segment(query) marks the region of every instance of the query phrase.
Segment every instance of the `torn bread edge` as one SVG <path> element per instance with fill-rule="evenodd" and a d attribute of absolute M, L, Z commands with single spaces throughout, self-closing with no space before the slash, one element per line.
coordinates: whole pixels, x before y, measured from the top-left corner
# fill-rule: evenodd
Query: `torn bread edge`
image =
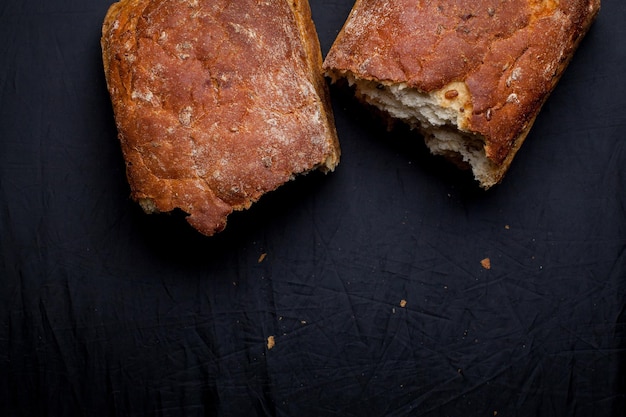
<path fill-rule="evenodd" d="M 426 145 L 432 154 L 443 156 L 461 169 L 471 169 L 474 177 L 485 190 L 501 182 L 513 159 L 529 132 L 534 122 L 534 117 L 515 140 L 511 149 L 502 163 L 498 165 L 488 158 L 485 150 L 486 140 L 484 136 L 469 129 L 469 117 L 473 111 L 470 92 L 466 84 L 461 81 L 452 82 L 440 89 L 427 93 L 411 87 L 406 83 L 396 83 L 358 78 L 350 71 L 331 70 L 326 73 L 333 83 L 344 80 L 354 89 L 356 98 L 363 103 L 373 106 L 388 116 L 390 122 L 401 121 L 422 134 Z"/>

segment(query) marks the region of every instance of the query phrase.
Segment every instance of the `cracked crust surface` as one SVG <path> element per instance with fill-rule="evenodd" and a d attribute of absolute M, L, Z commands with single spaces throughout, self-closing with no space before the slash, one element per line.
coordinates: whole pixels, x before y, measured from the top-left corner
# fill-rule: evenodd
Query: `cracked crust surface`
<path fill-rule="evenodd" d="M 500 180 L 529 130 L 546 98 L 553 89 L 574 52 L 599 10 L 600 0 L 358 0 L 324 62 L 325 73 L 334 79 L 349 77 L 358 80 L 373 81 L 386 86 L 401 84 L 422 93 L 454 95 L 454 89 L 446 86 L 463 83 L 468 91 L 458 127 L 483 139 L 485 156 L 497 167 L 495 182 Z"/>
<path fill-rule="evenodd" d="M 304 0 L 291 1 L 275 0 L 260 2 L 253 0 L 123 0 L 111 6 L 104 20 L 101 40 L 105 74 L 112 102 L 132 196 L 148 212 L 166 212 L 179 208 L 189 214 L 187 221 L 205 235 L 211 235 L 225 228 L 227 216 L 234 210 L 246 209 L 263 195 L 299 175 L 315 169 L 332 172 L 338 162 L 340 152 L 325 81 L 321 73 L 322 58 L 308 3 Z"/>

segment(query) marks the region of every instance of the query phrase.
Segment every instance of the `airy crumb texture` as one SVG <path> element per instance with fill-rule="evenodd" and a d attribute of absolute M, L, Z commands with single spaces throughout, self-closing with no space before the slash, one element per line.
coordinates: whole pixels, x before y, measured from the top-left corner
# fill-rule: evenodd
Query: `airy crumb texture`
<path fill-rule="evenodd" d="M 340 152 L 325 80 L 321 72 L 322 56 L 307 1 L 203 0 L 172 1 L 164 0 L 123 0 L 111 6 L 104 20 L 101 40 L 105 73 L 133 197 L 147 213 L 169 212 L 178 207 L 188 214 L 187 221 L 206 236 L 224 230 L 227 216 L 234 210 L 246 209 L 266 193 L 310 170 L 332 171 L 338 163 Z"/>
<path fill-rule="evenodd" d="M 400 120 L 421 131 L 431 152 L 448 158 L 463 167 L 471 168 L 476 179 L 483 188 L 487 189 L 500 182 L 508 169 L 514 156 L 525 139 L 543 104 L 553 89 L 600 8 L 600 0 L 488 0 L 466 1 L 438 0 L 417 3 L 413 0 L 358 0 L 324 62 L 325 73 L 334 81 L 346 79 L 361 100 L 381 110 L 394 120 Z"/>

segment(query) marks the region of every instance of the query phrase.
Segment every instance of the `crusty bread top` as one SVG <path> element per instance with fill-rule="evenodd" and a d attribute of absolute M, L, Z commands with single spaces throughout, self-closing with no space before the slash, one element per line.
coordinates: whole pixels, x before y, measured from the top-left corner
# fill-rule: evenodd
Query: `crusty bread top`
<path fill-rule="evenodd" d="M 375 81 L 385 85 L 402 83 L 425 93 L 441 90 L 445 94 L 447 85 L 464 83 L 467 94 L 461 128 L 484 137 L 486 157 L 496 164 L 510 163 L 509 153 L 517 147 L 515 140 L 523 137 L 558 80 L 568 61 L 599 10 L 601 0 L 436 0 L 428 1 L 406 0 L 357 0 L 347 21 L 325 59 L 324 68 L 330 77 L 339 78 L 348 75 L 352 78 Z M 457 100 L 456 91 L 451 91 L 450 98 Z"/>
<path fill-rule="evenodd" d="M 146 211 L 164 212 L 179 208 L 189 214 L 188 222 L 207 236 L 222 230 L 230 212 L 247 208 L 263 194 L 292 179 L 294 175 L 316 169 L 333 170 L 339 160 L 339 148 L 325 81 L 321 72 L 322 56 L 307 0 L 236 0 L 123 0 L 110 6 L 103 25 L 102 47 L 105 73 L 111 97 L 132 195 Z"/>

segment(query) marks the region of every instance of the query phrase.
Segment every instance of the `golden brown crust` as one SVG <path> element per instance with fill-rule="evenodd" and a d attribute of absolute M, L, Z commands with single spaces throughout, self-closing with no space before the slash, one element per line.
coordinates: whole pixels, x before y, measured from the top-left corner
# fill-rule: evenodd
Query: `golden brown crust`
<path fill-rule="evenodd" d="M 471 110 L 465 113 L 463 128 L 484 138 L 486 157 L 500 168 L 497 174 L 501 178 L 528 132 L 546 98 L 553 89 L 583 36 L 599 11 L 600 0 L 475 0 L 459 1 L 437 0 L 430 1 L 408 0 L 357 0 L 347 21 L 326 58 L 324 65 L 327 74 L 337 78 L 348 74 L 358 79 L 372 80 L 389 85 L 403 83 L 422 92 L 429 93 L 443 88 L 452 82 L 464 82 L 469 90 Z"/>
<path fill-rule="evenodd" d="M 101 40 L 105 73 L 112 101 L 132 195 L 146 211 L 165 212 L 178 208 L 189 214 L 188 221 L 203 234 L 210 235 L 223 229 L 229 212 L 247 208 L 265 193 L 292 179 L 294 175 L 316 169 L 333 170 L 339 160 L 339 148 L 325 81 L 321 73 L 321 52 L 306 0 L 289 1 L 221 0 L 123 0 L 111 6 L 104 21 Z"/>

